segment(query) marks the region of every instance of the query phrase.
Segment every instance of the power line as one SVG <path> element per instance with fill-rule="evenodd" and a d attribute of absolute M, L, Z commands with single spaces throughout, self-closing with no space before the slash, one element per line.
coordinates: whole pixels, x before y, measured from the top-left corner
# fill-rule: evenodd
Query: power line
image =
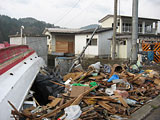
<path fill-rule="evenodd" d="M 69 23 L 73 23 L 71 22 L 79 17 L 77 16 L 80 16 L 83 12 L 85 10 L 88 8 L 92 8 L 88 6 L 90 6 L 95 4 L 95 0 L 93 1 L 92 1 L 86 6 L 88 7 L 86 7 L 79 12 L 79 13 L 74 16 L 72 16 L 72 18 L 65 23 L 64 26 Z M 85 11 L 85 13 L 86 13 L 86 12 Z"/>
<path fill-rule="evenodd" d="M 69 14 L 75 7 L 79 4 L 80 0 L 78 0 L 69 11 L 68 11 L 60 18 L 53 24 L 55 24 L 59 23 L 62 19 L 63 21 L 63 18 Z"/>

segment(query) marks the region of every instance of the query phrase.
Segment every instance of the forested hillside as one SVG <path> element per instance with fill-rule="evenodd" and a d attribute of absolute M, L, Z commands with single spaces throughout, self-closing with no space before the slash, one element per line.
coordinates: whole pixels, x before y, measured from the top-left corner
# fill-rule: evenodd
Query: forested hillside
<path fill-rule="evenodd" d="M 4 42 L 2 41 L 8 41 L 9 43 L 9 37 L 7 36 L 12 35 L 18 34 L 17 33 L 17 31 L 19 35 L 20 33 L 20 27 L 23 25 L 25 29 L 24 30 L 24 34 L 37 35 L 42 35 L 43 30 L 47 27 L 52 28 L 50 27 L 55 27 L 54 24 L 50 24 L 43 21 L 40 21 L 33 18 L 27 17 L 29 18 L 22 18 L 18 19 L 12 18 L 8 16 L 2 15 L 0 15 L 0 43 Z"/>

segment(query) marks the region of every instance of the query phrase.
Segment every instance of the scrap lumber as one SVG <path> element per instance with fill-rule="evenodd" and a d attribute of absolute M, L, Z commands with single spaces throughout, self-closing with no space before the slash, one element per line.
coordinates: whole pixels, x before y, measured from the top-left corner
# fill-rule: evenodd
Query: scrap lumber
<path fill-rule="evenodd" d="M 61 98 L 54 98 L 56 99 L 52 100 L 52 102 L 47 104 L 48 107 L 51 108 L 55 107 L 61 100 Z"/>
<path fill-rule="evenodd" d="M 138 79 L 138 78 L 142 76 L 143 73 L 142 73 L 138 74 L 138 75 L 134 77 L 132 81 L 134 81 Z M 131 82 L 131 81 L 130 80 L 130 82 Z"/>
<path fill-rule="evenodd" d="M 106 96 L 94 96 L 92 97 L 84 97 L 84 99 L 99 99 L 105 101 L 105 100 L 113 102 L 117 102 L 117 100 L 115 99 L 112 98 L 114 97 Z"/>
<path fill-rule="evenodd" d="M 124 101 L 124 99 L 116 92 L 114 92 L 117 97 L 118 95 L 118 100 L 121 102 L 124 107 L 129 108 L 128 104 Z"/>
<path fill-rule="evenodd" d="M 52 96 L 48 96 L 48 100 L 53 100 L 57 97 Z"/>
<path fill-rule="evenodd" d="M 77 73 L 79 74 L 75 76 L 72 80 L 74 81 L 81 77 L 84 73 L 85 72 L 79 72 L 81 73 Z"/>
<path fill-rule="evenodd" d="M 95 105 L 95 106 L 90 108 L 86 111 L 85 111 L 80 115 L 83 116 L 89 112 L 97 108 L 98 106 L 99 108 L 99 105 Z"/>
<path fill-rule="evenodd" d="M 78 96 L 75 100 L 71 105 L 78 105 L 82 99 L 85 95 L 89 94 L 89 92 L 93 90 L 99 86 L 95 86 L 91 88 Z"/>
<path fill-rule="evenodd" d="M 59 105 L 61 106 L 64 102 L 64 97 L 62 97 L 62 98 Z"/>
<path fill-rule="evenodd" d="M 8 102 L 10 105 L 14 110 L 16 114 L 20 117 L 24 116 L 16 109 L 16 108 L 9 100 Z"/>
<path fill-rule="evenodd" d="M 101 72 L 100 71 L 100 75 L 104 77 L 105 79 L 107 76 L 107 75 Z"/>
<path fill-rule="evenodd" d="M 64 87 L 66 86 L 57 82 L 52 81 L 50 80 L 51 83 Z"/>
<path fill-rule="evenodd" d="M 99 80 L 105 78 L 102 76 L 96 76 L 94 77 L 89 77 L 89 79 L 95 80 Z"/>
<path fill-rule="evenodd" d="M 58 97 L 49 96 L 48 99 L 52 101 L 46 105 L 42 106 L 41 105 L 39 110 L 38 107 L 36 113 L 32 114 L 31 112 L 33 108 L 29 108 L 22 111 L 23 112 L 18 112 L 18 110 L 12 106 L 14 110 L 12 112 L 13 117 L 17 118 L 18 117 L 25 117 L 29 120 L 33 119 L 36 120 L 40 120 L 43 118 L 47 118 L 54 119 L 57 117 L 64 115 L 64 109 L 72 105 L 79 105 L 82 111 L 82 113 L 78 120 L 99 119 L 110 119 L 108 118 L 114 119 L 111 115 L 116 115 L 123 118 L 129 118 L 130 114 L 134 112 L 142 106 L 142 102 L 144 105 L 147 101 L 152 99 L 157 96 L 160 92 L 160 79 L 157 73 L 153 71 L 150 73 L 146 73 L 135 74 L 130 72 L 122 67 L 118 65 L 113 65 L 111 73 L 105 73 L 105 69 L 104 71 L 102 67 L 100 70 L 96 71 L 96 68 L 89 70 L 81 72 L 77 72 L 69 73 L 63 77 L 63 81 L 67 81 L 68 79 L 73 80 L 69 84 L 71 85 L 65 86 L 63 83 L 51 81 L 53 83 L 66 88 L 63 92 L 58 95 Z M 109 96 L 106 91 L 107 88 L 111 88 L 112 84 L 116 84 L 116 89 L 111 97 Z M 120 80 L 109 82 L 106 81 L 114 74 L 118 75 Z M 95 82 L 99 85 L 91 88 L 90 82 Z M 73 83 L 78 83 L 80 82 L 79 86 L 74 86 Z M 133 105 L 128 103 L 133 101 Z M 151 74 L 156 74 L 154 76 Z"/>
<path fill-rule="evenodd" d="M 116 109 L 106 103 L 106 101 L 98 101 L 98 104 L 111 113 L 115 114 L 117 112 Z"/>
<path fill-rule="evenodd" d="M 34 119 L 37 120 L 41 120 L 42 118 L 46 118 L 54 116 L 58 111 L 67 107 L 70 106 L 75 99 L 74 99 L 70 100 L 70 101 L 66 103 L 61 106 L 58 107 L 49 113 L 43 115 L 38 118 Z"/>

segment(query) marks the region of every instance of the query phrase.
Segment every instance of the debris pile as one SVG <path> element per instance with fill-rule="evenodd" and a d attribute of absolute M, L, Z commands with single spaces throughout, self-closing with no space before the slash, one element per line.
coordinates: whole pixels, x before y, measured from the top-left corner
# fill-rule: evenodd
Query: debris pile
<path fill-rule="evenodd" d="M 97 63 L 89 66 L 87 71 L 80 69 L 75 69 L 74 72 L 66 74 L 63 78 L 64 83 L 56 81 L 50 81 L 50 83 L 54 85 L 58 85 L 64 88 L 64 91 L 56 96 L 48 96 L 49 103 L 45 105 L 39 105 L 36 107 L 30 107 L 23 110 L 19 112 L 10 101 L 9 103 L 13 108 L 12 114 L 16 120 L 17 117 L 24 118 L 28 120 L 34 119 L 35 120 L 39 120 L 43 119 L 48 120 L 64 120 L 62 119 L 69 120 L 82 120 L 109 119 L 113 120 L 118 119 L 126 119 L 130 118 L 130 115 L 137 110 L 142 106 L 155 97 L 160 93 L 160 79 L 159 75 L 156 71 L 150 70 L 141 71 L 137 73 L 131 72 L 131 68 L 126 65 L 121 66 L 117 64 L 111 66 L 106 64 L 102 66 L 100 63 Z M 132 70 L 134 67 L 132 65 Z"/>

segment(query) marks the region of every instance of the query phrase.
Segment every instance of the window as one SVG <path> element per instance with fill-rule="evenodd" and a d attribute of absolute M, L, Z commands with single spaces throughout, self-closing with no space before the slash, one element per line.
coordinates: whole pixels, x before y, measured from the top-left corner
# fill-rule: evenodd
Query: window
<path fill-rule="evenodd" d="M 118 22 L 118 26 L 120 26 L 120 22 Z"/>
<path fill-rule="evenodd" d="M 131 32 L 131 29 L 132 27 L 130 23 L 123 23 L 123 27 L 122 28 L 123 32 Z"/>
<path fill-rule="evenodd" d="M 122 45 L 126 45 L 126 41 L 124 40 L 125 41 L 120 41 L 119 44 Z"/>
<path fill-rule="evenodd" d="M 51 38 L 49 34 L 47 37 L 47 39 L 50 39 Z"/>
<path fill-rule="evenodd" d="M 142 33 L 142 24 L 138 24 L 138 32 L 141 33 Z"/>
<path fill-rule="evenodd" d="M 94 40 L 93 38 L 89 44 L 91 46 L 96 46 L 97 44 L 97 39 L 94 38 Z M 89 39 L 86 39 L 86 45 L 88 43 Z"/>
<path fill-rule="evenodd" d="M 152 31 L 152 25 L 145 25 L 145 32 L 147 33 L 151 33 Z"/>

